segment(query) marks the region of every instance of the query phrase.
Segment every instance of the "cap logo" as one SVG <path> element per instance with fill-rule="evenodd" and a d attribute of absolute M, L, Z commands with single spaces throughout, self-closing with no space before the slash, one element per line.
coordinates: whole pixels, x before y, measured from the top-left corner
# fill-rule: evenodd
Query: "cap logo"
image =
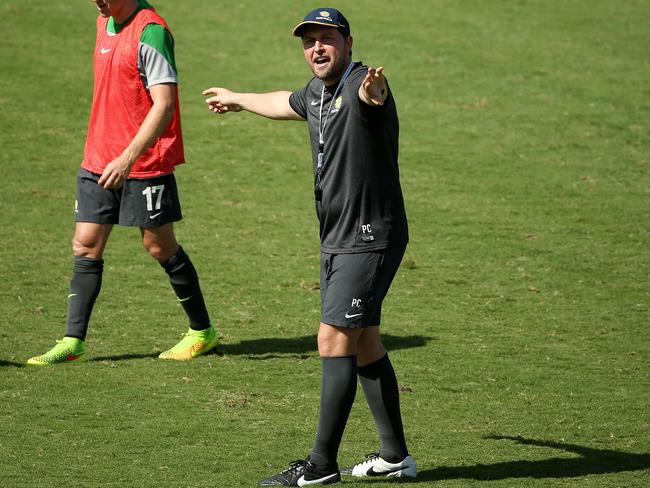
<path fill-rule="evenodd" d="M 306 14 L 302 21 L 293 29 L 292 34 L 297 37 L 302 37 L 306 28 L 305 25 L 312 24 L 327 26 L 336 28 L 346 37 L 350 35 L 350 28 L 347 21 L 341 12 L 334 8 L 320 7 L 324 10 L 316 9 Z"/>

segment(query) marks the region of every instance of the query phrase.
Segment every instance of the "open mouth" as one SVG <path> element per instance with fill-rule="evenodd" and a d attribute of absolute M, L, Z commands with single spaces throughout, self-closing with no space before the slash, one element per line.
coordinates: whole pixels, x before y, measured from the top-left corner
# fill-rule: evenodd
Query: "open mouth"
<path fill-rule="evenodd" d="M 314 59 L 314 65 L 317 66 L 323 66 L 330 62 L 330 58 L 327 56 L 319 56 Z"/>

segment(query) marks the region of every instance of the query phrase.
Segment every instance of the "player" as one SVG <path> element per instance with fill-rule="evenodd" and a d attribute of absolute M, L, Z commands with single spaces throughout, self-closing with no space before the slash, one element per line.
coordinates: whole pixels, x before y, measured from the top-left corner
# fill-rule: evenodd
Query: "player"
<path fill-rule="evenodd" d="M 398 386 L 394 371 L 380 337 L 379 328 L 382 302 L 402 259 L 408 239 L 407 223 L 398 172 L 398 120 L 394 100 L 381 68 L 374 69 L 352 61 L 352 40 L 348 22 L 337 9 L 321 8 L 308 13 L 292 33 L 301 38 L 305 59 L 315 76 L 305 87 L 295 92 L 238 93 L 222 88 L 211 88 L 204 91 L 209 109 L 219 114 L 244 110 L 274 119 L 307 120 L 313 157 L 316 208 L 320 223 L 321 253 L 320 289 L 321 293 L 321 320 L 318 336 L 318 347 L 322 362 L 320 413 L 316 440 L 307 459 L 291 463 L 287 469 L 260 482 L 261 486 L 284 485 L 331 484 L 341 480 L 336 455 L 355 395 L 358 375 L 377 425 L 381 443 L 379 452 L 348 470 L 354 476 L 416 477 L 416 467 L 405 442 L 400 411 Z"/>
<path fill-rule="evenodd" d="M 163 267 L 177 296 L 189 318 L 190 329 L 179 343 L 159 356 L 164 359 L 186 360 L 204 354 L 216 346 L 217 337 L 208 315 L 196 271 L 189 257 L 177 243 L 172 224 L 182 218 L 173 169 L 184 162 L 173 38 L 166 23 L 145 0 L 93 0 L 99 12 L 94 60 L 94 94 L 83 160 L 77 177 L 76 226 L 72 245 L 74 263 L 68 298 L 67 327 L 64 338 L 43 355 L 29 358 L 28 365 L 45 365 L 80 362 L 86 359 L 85 342 L 90 316 L 101 287 L 103 266 L 103 252 L 114 224 L 139 227 L 144 247 Z"/>

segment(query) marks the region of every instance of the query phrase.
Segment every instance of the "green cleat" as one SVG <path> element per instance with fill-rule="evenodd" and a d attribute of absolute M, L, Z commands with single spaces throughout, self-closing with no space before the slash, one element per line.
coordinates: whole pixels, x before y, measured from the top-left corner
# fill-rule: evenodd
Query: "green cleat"
<path fill-rule="evenodd" d="M 77 363 L 87 360 L 85 353 L 85 342 L 79 339 L 70 337 L 65 337 L 61 340 L 57 340 L 57 344 L 51 349 L 42 355 L 33 357 L 27 360 L 27 364 L 31 365 L 44 366 L 62 363 Z"/>
<path fill-rule="evenodd" d="M 214 327 L 211 326 L 207 329 L 199 331 L 191 329 L 186 333 L 180 342 L 170 349 L 161 353 L 158 358 L 176 360 L 180 361 L 189 360 L 206 353 L 213 349 L 217 345 L 218 339 Z"/>

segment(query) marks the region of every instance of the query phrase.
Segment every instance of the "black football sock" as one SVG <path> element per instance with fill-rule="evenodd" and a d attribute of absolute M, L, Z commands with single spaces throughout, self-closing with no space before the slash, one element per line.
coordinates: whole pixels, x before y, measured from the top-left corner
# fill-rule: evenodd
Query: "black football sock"
<path fill-rule="evenodd" d="M 321 358 L 322 370 L 319 422 L 316 439 L 309 460 L 318 466 L 336 466 L 337 454 L 341 440 L 356 393 L 357 383 L 356 356 L 335 357 Z"/>
<path fill-rule="evenodd" d="M 95 301 L 101 289 L 103 266 L 103 259 L 93 259 L 85 257 L 74 256 L 73 273 L 70 283 L 68 298 L 68 303 L 67 324 L 65 336 L 85 340 L 89 321 Z"/>
<path fill-rule="evenodd" d="M 180 245 L 175 255 L 169 261 L 160 264 L 168 274 L 171 285 L 186 313 L 189 319 L 191 329 L 196 330 L 204 330 L 210 328 L 210 321 L 202 293 L 200 287 L 197 273 L 188 255 L 184 251 Z"/>
<path fill-rule="evenodd" d="M 374 418 L 380 437 L 381 444 L 380 457 L 389 462 L 398 462 L 408 455 L 400 410 L 398 383 L 390 360 L 387 354 L 380 359 L 368 365 L 358 368 L 359 378 L 369 406 Z"/>

